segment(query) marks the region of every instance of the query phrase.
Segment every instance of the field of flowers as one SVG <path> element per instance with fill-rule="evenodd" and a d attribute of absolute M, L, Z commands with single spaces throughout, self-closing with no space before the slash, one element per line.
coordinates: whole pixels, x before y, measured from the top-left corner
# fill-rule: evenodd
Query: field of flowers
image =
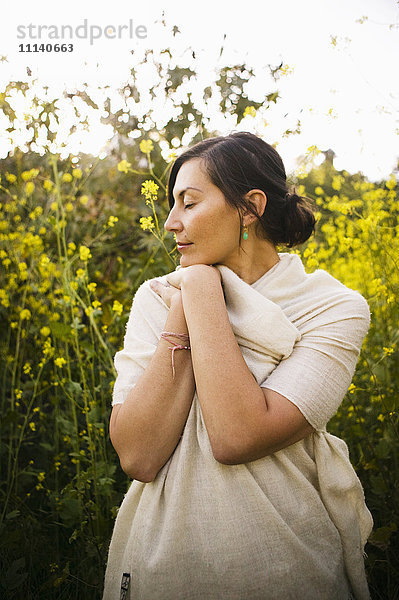
<path fill-rule="evenodd" d="M 154 163 L 150 160 L 157 143 L 142 137 L 128 157 L 89 161 L 88 156 L 61 161 L 58 156 L 18 152 L 0 163 L 0 229 L 1 415 L 1 564 L 0 596 L 12 599 L 100 599 L 106 558 L 115 516 L 129 483 L 110 442 L 108 429 L 114 376 L 113 356 L 121 347 L 126 323 L 134 293 L 143 280 L 173 270 L 178 262 L 173 238 L 164 235 L 162 224 L 166 216 L 165 183 L 172 158 Z M 399 480 L 399 374 L 398 347 L 399 239 L 397 183 L 393 174 L 389 180 L 371 184 L 363 175 L 337 171 L 328 159 L 320 166 L 291 179 L 298 192 L 314 199 L 319 218 L 317 234 L 299 250 L 309 272 L 321 267 L 366 297 L 372 312 L 372 324 L 360 356 L 355 377 L 345 399 L 328 428 L 348 443 L 353 463 L 365 489 L 366 500 L 376 525 L 366 549 L 368 575 L 374 600 L 399 598 L 398 532 Z"/>

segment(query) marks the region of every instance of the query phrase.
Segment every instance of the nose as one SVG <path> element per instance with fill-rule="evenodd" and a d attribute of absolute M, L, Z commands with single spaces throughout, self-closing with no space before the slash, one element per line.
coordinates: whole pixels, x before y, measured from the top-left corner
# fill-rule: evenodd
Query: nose
<path fill-rule="evenodd" d="M 172 208 L 165 222 L 164 227 L 167 231 L 172 232 L 174 232 L 181 231 L 182 227 L 181 221 L 177 218 L 176 213 L 174 208 Z"/>

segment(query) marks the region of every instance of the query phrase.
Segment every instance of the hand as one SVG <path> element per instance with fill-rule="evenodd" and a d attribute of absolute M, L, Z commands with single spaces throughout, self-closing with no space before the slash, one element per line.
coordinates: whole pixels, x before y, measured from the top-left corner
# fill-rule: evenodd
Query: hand
<path fill-rule="evenodd" d="M 170 283 L 165 284 L 158 280 L 154 280 L 150 282 L 151 289 L 159 296 L 160 296 L 167 306 L 170 308 L 172 303 L 180 299 L 181 301 L 181 290 L 174 287 L 169 284 Z"/>
<path fill-rule="evenodd" d="M 211 265 L 200 264 L 197 264 L 186 267 L 180 267 L 175 271 L 167 275 L 166 279 L 170 285 L 178 289 L 181 289 L 183 284 L 189 280 L 194 282 L 199 277 L 206 276 L 213 277 L 217 276 L 217 281 L 221 282 L 221 277 L 220 272 L 216 268 Z"/>

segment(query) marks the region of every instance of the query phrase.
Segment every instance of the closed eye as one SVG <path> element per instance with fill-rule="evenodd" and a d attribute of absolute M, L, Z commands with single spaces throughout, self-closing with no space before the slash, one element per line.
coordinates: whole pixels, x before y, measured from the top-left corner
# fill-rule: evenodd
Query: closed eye
<path fill-rule="evenodd" d="M 187 208 L 189 208 L 195 205 L 192 203 L 190 204 L 188 204 L 184 205 L 185 210 Z"/>

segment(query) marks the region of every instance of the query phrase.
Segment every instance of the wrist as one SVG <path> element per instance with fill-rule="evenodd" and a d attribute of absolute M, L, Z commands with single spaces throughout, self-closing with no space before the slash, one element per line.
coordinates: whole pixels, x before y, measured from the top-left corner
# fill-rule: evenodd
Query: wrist
<path fill-rule="evenodd" d="M 216 268 L 211 265 L 201 264 L 197 265 L 193 265 L 187 269 L 187 271 L 184 276 L 181 283 L 181 290 L 190 286 L 195 286 L 202 283 L 205 283 L 209 285 L 216 284 L 220 285 L 221 281 L 221 277 L 219 272 Z"/>

